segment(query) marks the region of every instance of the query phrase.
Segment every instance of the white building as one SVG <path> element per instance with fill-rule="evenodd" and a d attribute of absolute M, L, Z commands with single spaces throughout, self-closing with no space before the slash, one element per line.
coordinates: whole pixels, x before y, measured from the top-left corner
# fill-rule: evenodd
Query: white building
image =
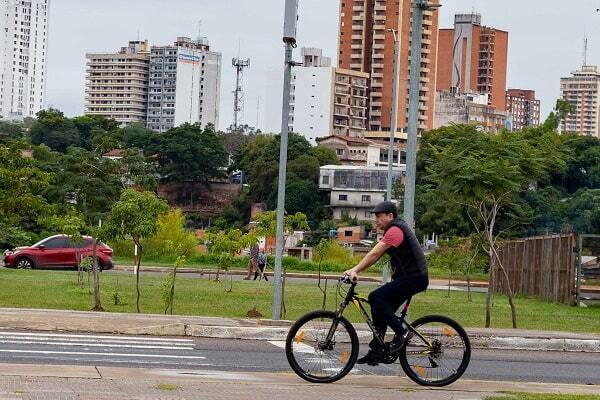
<path fill-rule="evenodd" d="M 585 135 L 600 137 L 600 73 L 597 66 L 585 65 L 579 70 L 572 72 L 570 77 L 561 78 L 560 82 L 561 98 L 569 102 L 575 107 L 575 111 L 569 114 L 561 122 L 561 132 L 576 132 Z"/>
<path fill-rule="evenodd" d="M 148 128 L 162 132 L 185 123 L 200 123 L 203 127 L 210 123 L 217 126 L 219 114 L 221 59 L 221 54 L 210 50 L 207 39 L 193 40 L 183 37 L 179 37 L 173 46 L 152 46 L 150 57 L 148 104 L 147 123 Z"/>
<path fill-rule="evenodd" d="M 127 47 L 123 47 L 119 52 L 90 53 L 86 54 L 85 114 L 101 116 L 114 119 L 123 126 L 139 121 L 145 124 L 148 104 L 148 74 L 150 47 L 147 41 L 130 41 Z"/>
<path fill-rule="evenodd" d="M 32 117 L 45 107 L 46 70 L 47 58 L 47 47 L 49 7 L 50 0 L 0 0 L 0 116 L 5 119 L 21 119 L 25 117 Z"/>
<path fill-rule="evenodd" d="M 371 167 L 340 165 L 342 166 L 328 165 L 320 168 L 319 186 L 320 190 L 329 192 L 330 198 L 329 206 L 332 210 L 334 220 L 340 220 L 345 213 L 352 218 L 356 218 L 360 221 L 371 221 L 373 217 L 370 211 L 376 205 L 385 200 L 388 167 Z M 393 170 L 393 183 L 404 178 L 406 168 L 405 164 Z"/>
<path fill-rule="evenodd" d="M 322 50 L 311 48 L 302 48 L 302 55 L 303 65 L 293 69 L 290 103 L 289 130 L 301 134 L 313 145 L 321 138 L 334 134 L 348 136 L 362 136 L 366 130 L 367 82 L 369 74 L 332 67 L 330 58 L 322 56 Z"/>

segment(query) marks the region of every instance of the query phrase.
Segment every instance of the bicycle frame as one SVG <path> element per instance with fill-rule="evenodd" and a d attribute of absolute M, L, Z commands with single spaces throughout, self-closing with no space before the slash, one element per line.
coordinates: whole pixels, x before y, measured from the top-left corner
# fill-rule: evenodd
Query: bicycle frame
<path fill-rule="evenodd" d="M 363 305 L 363 303 L 369 304 L 369 300 L 355 291 L 356 283 L 352 283 L 344 299 L 336 311 L 336 318 L 329 331 L 325 343 L 330 343 L 337 328 L 339 320 L 347 306 L 351 303 L 353 304 L 362 316 L 369 327 L 374 334 L 374 336 L 382 347 L 385 346 L 385 337 L 379 333 L 377 331 L 368 313 Z M 422 335 L 416 330 L 405 320 L 407 315 L 411 299 L 410 297 L 404 304 L 401 313 L 399 317 L 401 322 L 406 326 L 409 331 L 416 335 L 428 345 L 431 347 L 432 345 L 429 340 Z"/>

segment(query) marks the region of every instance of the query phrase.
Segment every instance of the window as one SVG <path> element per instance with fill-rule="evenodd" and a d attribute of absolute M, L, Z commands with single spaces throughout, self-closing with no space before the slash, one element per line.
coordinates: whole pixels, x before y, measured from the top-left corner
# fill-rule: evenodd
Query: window
<path fill-rule="evenodd" d="M 339 201 L 346 201 L 348 200 L 348 196 L 346 195 L 341 195 L 340 193 L 339 197 Z"/>
<path fill-rule="evenodd" d="M 353 235 L 353 231 L 349 230 L 345 230 L 344 232 L 344 236 L 347 237 L 352 237 Z"/>
<path fill-rule="evenodd" d="M 327 175 L 324 175 L 322 178 L 322 184 L 327 185 L 329 184 L 329 179 L 331 178 Z"/>
<path fill-rule="evenodd" d="M 371 196 L 369 195 L 362 195 L 362 202 L 370 202 L 371 200 Z"/>
<path fill-rule="evenodd" d="M 338 156 L 342 156 L 343 154 L 343 149 L 338 149 L 340 148 L 336 149 L 336 155 Z"/>
<path fill-rule="evenodd" d="M 63 238 L 53 238 L 41 243 L 48 249 L 54 249 L 65 248 L 69 247 L 68 240 L 69 239 Z"/>

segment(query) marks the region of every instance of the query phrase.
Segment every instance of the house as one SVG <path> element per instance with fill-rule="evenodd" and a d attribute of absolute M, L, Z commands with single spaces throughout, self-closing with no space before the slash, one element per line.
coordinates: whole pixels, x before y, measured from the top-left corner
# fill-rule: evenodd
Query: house
<path fill-rule="evenodd" d="M 334 150 L 340 161 L 343 165 L 376 166 L 387 166 L 388 158 L 389 141 L 387 141 L 383 138 L 377 138 L 376 140 L 360 137 L 355 137 L 336 135 L 331 135 L 317 140 L 319 145 Z M 394 146 L 393 165 L 398 166 L 398 152 L 400 152 L 400 165 L 406 163 L 406 143 L 402 141 L 397 141 Z"/>

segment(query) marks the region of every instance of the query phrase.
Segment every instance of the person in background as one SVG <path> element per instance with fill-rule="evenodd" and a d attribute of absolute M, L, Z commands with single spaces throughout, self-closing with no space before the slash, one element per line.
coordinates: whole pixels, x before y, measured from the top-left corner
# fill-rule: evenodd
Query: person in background
<path fill-rule="evenodd" d="M 258 268 L 259 247 L 258 243 L 250 248 L 250 259 L 249 259 L 247 275 L 244 279 L 245 280 L 250 280 L 252 275 L 252 272 L 260 270 Z"/>
<path fill-rule="evenodd" d="M 254 276 L 254 280 L 256 280 L 258 276 L 264 277 L 265 281 L 269 281 L 266 275 L 264 274 L 264 270 L 266 266 L 267 259 L 265 254 L 264 253 L 264 248 L 260 247 L 259 251 L 258 260 L 258 267 L 260 271 L 261 272 L 255 271 Z"/>

